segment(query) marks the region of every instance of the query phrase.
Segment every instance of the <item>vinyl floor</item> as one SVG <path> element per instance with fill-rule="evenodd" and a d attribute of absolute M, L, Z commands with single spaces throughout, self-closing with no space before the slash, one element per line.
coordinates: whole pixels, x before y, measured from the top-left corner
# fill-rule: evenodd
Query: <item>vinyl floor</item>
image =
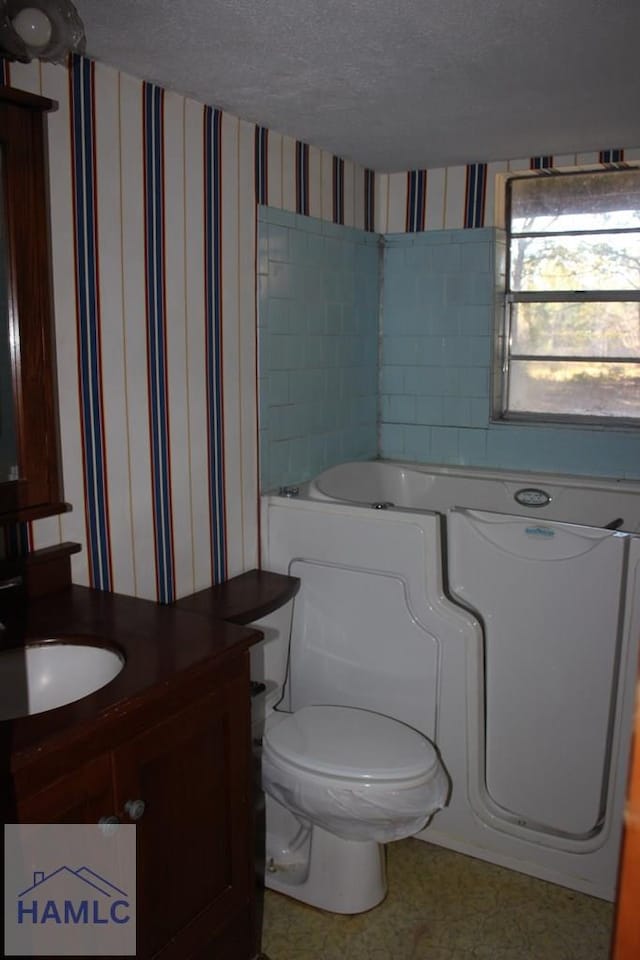
<path fill-rule="evenodd" d="M 271 891 L 266 891 L 263 936 L 263 950 L 270 960 L 471 960 L 608 960 L 613 918 L 612 904 L 411 838 L 387 846 L 388 895 L 381 905 L 365 914 L 350 916 L 331 915 Z"/>

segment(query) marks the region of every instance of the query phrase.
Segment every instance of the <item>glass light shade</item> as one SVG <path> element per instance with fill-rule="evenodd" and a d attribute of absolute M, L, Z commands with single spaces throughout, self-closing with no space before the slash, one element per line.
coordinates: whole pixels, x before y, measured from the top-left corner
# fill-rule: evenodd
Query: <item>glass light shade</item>
<path fill-rule="evenodd" d="M 45 12 L 36 7 L 26 7 L 19 11 L 12 21 L 12 25 L 27 47 L 37 50 L 44 48 L 50 42 L 52 34 L 52 24 Z"/>
<path fill-rule="evenodd" d="M 72 0 L 0 0 L 0 54 L 8 59 L 27 63 L 35 57 L 48 62 L 65 63 L 69 52 L 83 54 L 85 45 L 84 27 Z"/>

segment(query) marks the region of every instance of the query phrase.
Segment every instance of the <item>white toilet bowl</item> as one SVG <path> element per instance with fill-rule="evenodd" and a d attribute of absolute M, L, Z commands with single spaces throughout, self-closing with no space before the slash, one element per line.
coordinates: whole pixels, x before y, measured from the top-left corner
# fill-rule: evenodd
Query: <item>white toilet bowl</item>
<path fill-rule="evenodd" d="M 449 788 L 448 777 L 433 745 L 421 734 L 397 720 L 365 710 L 339 706 L 307 706 L 281 719 L 272 718 L 264 734 L 262 768 L 264 789 L 267 795 L 267 886 L 318 907 L 340 913 L 357 913 L 374 907 L 386 894 L 383 843 L 416 834 L 446 801 Z"/>

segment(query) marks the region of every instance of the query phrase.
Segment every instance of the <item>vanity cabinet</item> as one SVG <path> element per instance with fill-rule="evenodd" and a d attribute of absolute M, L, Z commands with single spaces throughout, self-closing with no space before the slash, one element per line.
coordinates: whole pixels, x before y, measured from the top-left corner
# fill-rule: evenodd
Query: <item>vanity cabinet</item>
<path fill-rule="evenodd" d="M 113 797 L 111 777 L 111 762 L 109 754 L 104 754 L 83 765 L 71 774 L 59 778 L 33 796 L 17 799 L 17 821 L 24 823 L 97 823 L 106 812 L 113 808 Z"/>
<path fill-rule="evenodd" d="M 138 956 L 154 957 L 161 951 L 166 960 L 191 957 L 200 945 L 211 943 L 211 933 L 223 927 L 227 918 L 238 917 L 240 936 L 247 934 L 247 918 L 241 916 L 248 905 L 250 852 L 248 677 L 241 676 L 118 748 L 112 755 L 116 810 L 124 812 L 129 804 L 142 800 L 146 808 L 137 823 L 138 855 Z M 238 957 L 248 955 L 238 950 Z"/>
<path fill-rule="evenodd" d="M 33 795 L 16 797 L 19 822 L 95 823 L 105 816 L 117 817 L 123 823 L 137 822 L 137 957 L 141 960 L 162 956 L 162 960 L 197 960 L 202 956 L 245 960 L 252 956 L 252 815 L 250 799 L 250 712 L 248 655 L 244 653 L 211 675 L 192 700 L 189 686 L 131 711 L 111 732 L 113 746 L 42 787 Z"/>
<path fill-rule="evenodd" d="M 296 595 L 299 580 L 255 569 L 166 607 L 148 601 L 68 584 L 31 600 L 25 637 L 91 638 L 121 651 L 126 665 L 116 677 L 93 694 L 50 711 L 0 723 L 0 743 L 7 744 L 9 759 L 3 795 L 6 823 L 97 823 L 116 816 L 121 823 L 137 823 L 137 960 L 249 960 L 259 954 L 262 876 L 254 871 L 265 855 L 260 839 L 259 767 L 252 777 L 250 673 L 250 648 L 263 638 L 252 623 Z"/>

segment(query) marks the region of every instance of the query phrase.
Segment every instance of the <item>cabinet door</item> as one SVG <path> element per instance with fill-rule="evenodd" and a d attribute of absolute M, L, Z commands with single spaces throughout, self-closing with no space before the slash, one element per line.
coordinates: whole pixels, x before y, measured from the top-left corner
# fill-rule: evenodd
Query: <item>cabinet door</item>
<path fill-rule="evenodd" d="M 217 690 L 135 737 L 113 754 L 117 806 L 126 822 L 127 803 L 143 800 L 144 813 L 137 822 L 138 958 L 146 960 L 165 947 L 163 958 L 188 957 L 213 940 L 217 927 L 246 904 L 248 918 L 250 865 L 249 750 L 249 703 L 248 678 L 244 673 L 223 683 Z"/>
<path fill-rule="evenodd" d="M 104 754 L 89 762 L 80 766 L 72 773 L 64 776 L 50 784 L 44 789 L 25 800 L 18 800 L 15 809 L 17 823 L 50 824 L 63 824 L 98 823 L 101 818 L 115 815 L 115 810 L 111 771 L 111 754 Z M 73 960 L 91 960 L 91 958 L 78 956 Z M 101 960 L 117 960 L 105 955 Z M 42 957 L 41 960 L 53 960 L 48 957 Z"/>
<path fill-rule="evenodd" d="M 97 823 L 103 817 L 115 815 L 115 808 L 112 788 L 110 755 L 105 754 L 82 766 L 72 773 L 54 782 L 35 795 L 17 803 L 17 823 L 58 823 L 62 824 L 85 823 Z"/>

